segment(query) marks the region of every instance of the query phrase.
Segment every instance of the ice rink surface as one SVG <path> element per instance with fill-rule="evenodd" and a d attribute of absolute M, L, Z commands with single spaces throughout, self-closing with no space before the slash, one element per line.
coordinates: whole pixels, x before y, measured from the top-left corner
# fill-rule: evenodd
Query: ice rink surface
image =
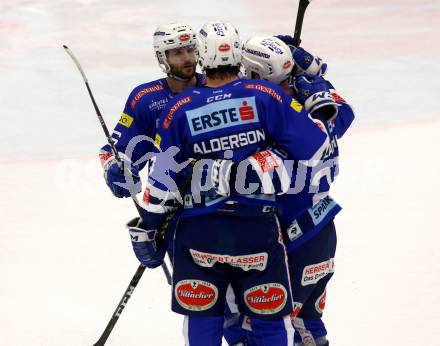
<path fill-rule="evenodd" d="M 82 63 L 98 103 L 110 129 L 117 121 L 128 94 L 137 84 L 163 76 L 152 55 L 152 32 L 158 24 L 183 20 L 197 29 L 206 21 L 219 19 L 235 23 L 244 39 L 256 34 L 288 33 L 293 31 L 297 1 L 169 1 L 165 3 L 109 0 L 55 1 L 1 0 L 0 5 L 0 130 L 0 307 L 0 346 L 67 346 L 92 345 L 99 337 L 138 265 L 123 224 L 136 214 L 131 201 L 114 199 L 104 183 L 96 153 L 105 140 L 80 75 L 62 48 L 63 43 L 69 45 Z M 352 128 L 340 142 L 341 172 L 331 195 L 345 208 L 337 217 L 338 245 L 335 275 L 328 288 L 325 318 L 333 346 L 414 346 L 438 346 L 440 338 L 440 241 L 439 202 L 440 78 L 440 0 L 360 1 L 314 0 L 307 11 L 303 29 L 303 46 L 329 62 L 328 78 L 355 109 L 357 118 Z M 181 317 L 169 311 L 170 292 L 160 269 L 146 272 L 106 345 L 182 345 Z"/>

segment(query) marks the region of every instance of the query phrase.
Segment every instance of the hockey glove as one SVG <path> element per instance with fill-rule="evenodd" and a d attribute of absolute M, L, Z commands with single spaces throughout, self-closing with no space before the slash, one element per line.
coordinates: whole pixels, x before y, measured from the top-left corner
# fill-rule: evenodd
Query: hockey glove
<path fill-rule="evenodd" d="M 322 59 L 317 56 L 313 55 L 302 48 L 301 47 L 297 48 L 291 45 L 288 47 L 291 49 L 294 62 L 297 67 L 296 74 L 307 73 L 314 75 L 320 76 L 324 76 L 327 70 L 327 63 L 323 63 Z"/>
<path fill-rule="evenodd" d="M 219 196 L 228 197 L 231 193 L 230 185 L 231 169 L 235 166 L 231 160 L 227 159 L 215 159 L 213 160 L 208 160 L 205 162 L 200 161 L 200 163 L 196 164 L 194 168 L 192 183 L 197 182 L 197 184 L 191 186 L 193 195 L 199 194 L 202 196 L 215 198 Z"/>
<path fill-rule="evenodd" d="M 142 184 L 140 180 L 138 169 L 127 159 L 123 160 L 120 164 L 112 154 L 104 163 L 103 161 L 104 177 L 106 182 L 113 194 L 115 196 L 119 198 L 134 196 L 142 191 Z M 99 155 L 102 157 L 103 154 Z"/>
<path fill-rule="evenodd" d="M 226 159 L 215 159 L 211 171 L 211 181 L 214 190 L 216 194 L 226 197 L 230 196 L 230 184 L 231 172 L 233 165 L 233 161 Z"/>
<path fill-rule="evenodd" d="M 246 182 L 249 187 L 258 185 L 259 187 L 256 192 L 264 194 L 283 194 L 287 192 L 290 186 L 290 178 L 283 161 L 286 157 L 286 153 L 273 147 L 268 149 L 254 153 L 239 164 L 237 171 L 237 181 L 235 185 L 236 192 L 240 194 L 245 182 L 238 180 L 246 178 Z M 246 167 L 250 166 L 252 169 L 246 171 L 246 175 L 242 174 L 241 166 Z"/>
<path fill-rule="evenodd" d="M 284 166 L 282 155 L 273 148 L 257 152 L 238 163 L 234 163 L 230 160 L 224 159 L 219 159 L 215 160 L 212 166 L 210 175 L 211 179 L 210 183 L 212 188 L 202 195 L 212 195 L 213 191 L 217 195 L 228 197 L 232 194 L 244 195 L 256 193 L 269 194 L 281 194 L 286 192 L 289 188 L 290 182 L 290 178 Z"/>
<path fill-rule="evenodd" d="M 288 45 L 292 53 L 293 59 L 296 67 L 295 75 L 299 74 L 304 73 L 321 76 L 325 75 L 327 68 L 327 64 L 323 62 L 321 58 L 312 54 L 304 49 L 300 47 L 295 47 L 293 44 L 293 36 L 287 35 L 277 35 L 276 37 L 278 38 Z"/>
<path fill-rule="evenodd" d="M 302 74 L 295 77 L 293 84 L 295 90 L 298 98 L 301 103 L 304 104 L 306 110 L 313 116 L 315 111 L 319 110 L 319 114 L 327 121 L 330 121 L 336 117 L 338 109 L 337 104 L 330 92 L 329 83 L 323 78 L 319 76 L 315 76 L 308 74 Z"/>
<path fill-rule="evenodd" d="M 128 228 L 133 249 L 138 260 L 148 268 L 155 268 L 161 265 L 164 261 L 165 254 L 169 244 L 164 240 L 160 240 L 156 239 L 157 233 L 156 229 L 149 230 L 143 229 L 142 220 L 138 217 L 129 221 L 126 226 Z"/>

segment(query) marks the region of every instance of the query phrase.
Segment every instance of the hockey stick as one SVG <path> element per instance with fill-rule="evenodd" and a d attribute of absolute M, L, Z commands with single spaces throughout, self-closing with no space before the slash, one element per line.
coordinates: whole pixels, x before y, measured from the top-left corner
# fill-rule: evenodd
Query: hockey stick
<path fill-rule="evenodd" d="M 79 62 L 71 50 L 64 44 L 63 47 L 68 55 L 71 57 L 82 76 L 94 107 L 96 113 L 102 128 L 113 153 L 117 162 L 122 170 L 122 161 L 117 150 L 106 125 L 102 115 L 96 102 L 90 87 L 86 76 Z M 161 266 L 166 277 L 168 284 L 171 285 L 171 275 L 167 266 L 164 262 Z M 139 214 L 141 215 L 141 212 L 139 204 L 136 198 L 132 196 L 132 199 Z"/>
<path fill-rule="evenodd" d="M 121 163 L 122 161 L 114 145 L 114 143 L 111 137 L 107 127 L 100 111 L 95 100 L 86 76 L 79 62 L 71 50 L 64 44 L 63 47 L 68 55 L 71 57 L 82 76 L 92 102 L 100 123 L 105 134 L 108 142 L 118 163 Z"/>
<path fill-rule="evenodd" d="M 141 263 L 137 269 L 137 270 L 118 305 L 107 325 L 104 331 L 99 339 L 93 346 L 104 346 L 107 339 L 112 331 L 122 312 L 140 280 L 144 272 L 146 267 Z M 164 235 L 180 206 L 179 201 L 175 199 L 172 207 L 158 231 L 158 239 L 163 240 Z M 191 181 L 192 177 L 192 171 L 185 179 L 182 185 L 181 190 L 182 192 L 187 188 Z M 195 164 L 195 160 L 190 162 L 191 169 Z"/>
<path fill-rule="evenodd" d="M 294 47 L 299 47 L 300 43 L 301 43 L 301 39 L 300 39 L 302 28 L 305 12 L 309 4 L 312 0 L 299 0 L 299 2 L 296 21 L 294 34 L 293 43 Z"/>
<path fill-rule="evenodd" d="M 299 47 L 300 43 L 301 43 L 301 39 L 300 39 L 302 28 L 305 12 L 309 4 L 312 0 L 299 0 L 299 2 L 296 20 L 294 33 L 293 42 L 292 42 L 295 47 Z M 291 76 L 295 76 L 295 75 L 297 71 L 297 66 L 295 63 L 294 65 L 291 72 Z"/>
<path fill-rule="evenodd" d="M 105 329 L 98 341 L 93 346 L 104 346 L 109 336 L 120 316 L 141 278 L 146 268 L 143 264 L 140 264 L 137 269 L 133 277 L 123 295 Z M 72 59 L 79 70 L 85 83 L 90 97 L 101 125 L 117 161 L 122 164 L 122 161 L 117 151 L 101 113 L 97 105 L 85 74 L 79 62 L 69 48 L 65 44 L 63 47 Z M 172 207 L 158 231 L 158 236 L 159 240 L 163 240 L 164 235 L 176 213 L 180 206 L 178 200 L 174 200 Z M 165 274 L 168 284 L 171 284 L 171 275 L 165 263 L 163 263 L 162 268 Z M 185 178 L 185 179 L 180 190 L 183 192 L 191 181 L 192 173 Z M 141 215 L 140 208 L 136 199 L 132 197 L 134 203 L 140 215 Z M 189 163 L 192 168 L 196 162 L 194 160 Z"/>
<path fill-rule="evenodd" d="M 135 273 L 119 303 L 104 331 L 99 339 L 93 346 L 104 346 L 120 315 L 124 309 L 133 292 L 140 280 L 146 268 L 142 263 L 137 269 Z"/>

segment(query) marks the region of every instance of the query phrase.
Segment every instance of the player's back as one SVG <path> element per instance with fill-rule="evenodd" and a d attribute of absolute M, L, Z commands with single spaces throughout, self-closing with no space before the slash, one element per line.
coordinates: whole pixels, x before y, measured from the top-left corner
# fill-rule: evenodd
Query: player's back
<path fill-rule="evenodd" d="M 324 145 L 326 136 L 308 117 L 306 112 L 278 86 L 270 82 L 258 80 L 237 80 L 217 88 L 193 88 L 179 95 L 165 109 L 160 120 L 156 142 L 162 153 L 173 147 L 179 148 L 173 160 L 166 162 L 158 157 L 152 177 L 155 186 L 162 190 L 170 190 L 166 184 L 160 184 L 160 179 L 168 179 L 170 175 L 179 187 L 182 180 L 182 173 L 176 172 L 164 175 L 163 172 L 172 170 L 174 159 L 178 167 L 189 158 L 200 159 L 219 159 L 228 158 L 237 163 L 257 151 L 265 149 L 275 143 L 289 152 L 292 157 L 298 160 L 310 160 Z M 249 193 L 245 200 L 254 197 L 260 198 Z M 159 155 L 165 158 L 170 155 Z"/>
<path fill-rule="evenodd" d="M 165 146 L 174 145 L 178 146 L 181 151 L 182 158 L 224 158 L 224 153 L 230 150 L 231 158 L 234 162 L 238 162 L 258 150 L 263 149 L 276 142 L 289 151 L 295 159 L 309 159 L 321 145 L 325 136 L 319 131 L 307 117 L 307 113 L 301 109 L 291 106 L 295 102 L 291 97 L 284 93 L 280 87 L 270 82 L 259 80 L 237 80 L 220 87 L 212 88 L 193 88 L 181 94 L 166 107 L 160 121 L 159 130 L 161 141 Z M 296 141 L 305 141 L 300 144 L 309 144 L 301 147 L 292 145 Z M 168 141 L 169 134 L 173 134 L 173 138 Z M 309 141 L 305 140 L 308 135 L 312 137 Z"/>

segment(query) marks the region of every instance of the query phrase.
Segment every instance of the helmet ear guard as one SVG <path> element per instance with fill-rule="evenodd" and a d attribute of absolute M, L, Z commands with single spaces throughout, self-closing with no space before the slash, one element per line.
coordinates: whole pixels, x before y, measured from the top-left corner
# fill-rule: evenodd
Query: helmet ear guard
<path fill-rule="evenodd" d="M 270 74 L 270 72 L 267 64 L 264 64 L 258 60 L 250 59 L 247 55 L 243 54 L 242 57 L 242 64 L 244 68 L 245 73 L 245 77 L 248 79 L 265 79 L 262 77 Z"/>
<path fill-rule="evenodd" d="M 162 52 L 156 51 L 156 57 L 158 61 L 158 63 L 160 67 L 165 73 L 169 73 L 171 69 L 169 64 L 168 63 L 166 58 L 166 54 Z"/>
<path fill-rule="evenodd" d="M 272 82 L 278 84 L 289 78 L 291 72 L 294 65 L 294 63 L 291 51 L 287 45 L 278 38 L 270 36 L 257 36 L 250 39 L 243 45 L 242 60 L 242 64 L 244 68 L 246 77 L 250 78 L 254 72 L 261 78 Z"/>

